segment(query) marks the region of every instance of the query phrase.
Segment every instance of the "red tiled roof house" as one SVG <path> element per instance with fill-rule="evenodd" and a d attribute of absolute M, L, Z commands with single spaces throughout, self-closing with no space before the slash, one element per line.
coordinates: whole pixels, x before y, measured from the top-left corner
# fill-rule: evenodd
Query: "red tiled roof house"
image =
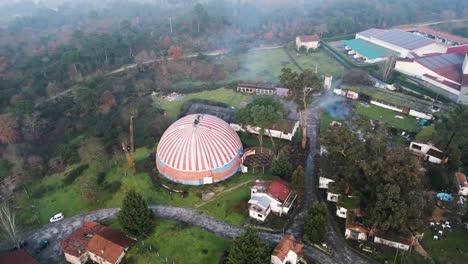
<path fill-rule="evenodd" d="M 19 249 L 0 256 L 0 263 L 3 264 L 39 264 L 39 262 L 34 259 L 25 249 Z"/>
<path fill-rule="evenodd" d="M 458 193 L 459 195 L 468 196 L 468 183 L 465 174 L 458 172 L 455 174 L 457 179 L 458 185 Z"/>
<path fill-rule="evenodd" d="M 275 248 L 271 256 L 271 264 L 284 264 L 289 263 L 294 264 L 299 263 L 299 261 L 303 255 L 304 245 L 297 242 L 294 237 L 290 234 L 286 234 Z"/>
<path fill-rule="evenodd" d="M 275 176 L 272 180 L 263 181 L 257 180 L 251 189 L 251 198 L 249 201 L 249 216 L 260 221 L 264 221 L 270 212 L 272 211 L 279 214 L 279 215 L 288 213 L 297 196 L 295 192 L 291 190 L 289 183 Z"/>
<path fill-rule="evenodd" d="M 305 46 L 307 50 L 312 49 L 314 50 L 318 48 L 319 46 L 320 37 L 316 34 L 312 35 L 296 36 L 296 46 L 298 51 L 303 46 Z"/>
<path fill-rule="evenodd" d="M 135 241 L 124 234 L 120 232 L 95 222 L 87 222 L 60 243 L 67 262 L 75 264 L 79 264 L 84 263 L 89 260 L 99 263 L 106 264 L 117 264 L 121 262 L 127 250 Z"/>

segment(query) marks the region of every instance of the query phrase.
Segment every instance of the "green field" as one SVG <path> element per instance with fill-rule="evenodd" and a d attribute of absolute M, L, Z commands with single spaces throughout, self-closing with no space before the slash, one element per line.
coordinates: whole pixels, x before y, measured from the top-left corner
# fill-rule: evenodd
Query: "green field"
<path fill-rule="evenodd" d="M 432 231 L 426 229 L 424 233 L 424 238 L 421 244 L 424 248 L 434 260 L 438 263 L 467 263 L 468 255 L 468 246 L 467 242 L 468 232 L 461 227 L 449 231 L 445 231 L 446 238 L 437 241 L 432 239 Z"/>
<path fill-rule="evenodd" d="M 191 99 L 204 99 L 219 102 L 225 103 L 231 106 L 238 108 L 244 102 L 248 101 L 251 96 L 249 95 L 238 93 L 234 90 L 231 89 L 219 88 L 220 89 L 204 91 L 195 93 L 187 94 L 182 100 L 173 102 L 166 101 L 159 98 L 154 99 L 156 103 L 165 109 L 168 116 L 175 119 L 180 111 L 180 107 L 181 107 L 183 103 Z"/>
<path fill-rule="evenodd" d="M 306 68 L 312 69 L 314 72 L 317 64 L 317 72 L 321 74 L 325 74 L 332 75 L 336 79 L 340 77 L 344 74 L 345 70 L 344 66 L 343 66 L 338 62 L 334 59 L 329 56 L 324 50 L 320 49 L 312 53 L 306 54 L 299 54 L 298 56 L 296 52 L 291 51 L 292 56 L 303 69 L 308 69 Z"/>
<path fill-rule="evenodd" d="M 299 71 L 299 69 L 288 56 L 284 49 L 280 48 L 274 48 L 276 49 L 260 50 L 251 50 L 243 54 L 240 54 L 238 58 L 238 62 L 240 69 L 228 78 L 233 81 L 239 80 L 248 81 L 258 81 L 279 82 L 279 76 L 283 67 L 289 67 L 295 71 Z"/>
<path fill-rule="evenodd" d="M 152 234 L 132 247 L 128 252 L 124 259 L 125 263 L 134 263 L 138 264 L 155 263 L 218 263 L 219 258 L 223 255 L 223 252 L 229 249 L 231 242 L 228 240 L 217 236 L 197 227 L 193 227 L 179 222 L 159 219 L 156 219 L 156 227 Z"/>
<path fill-rule="evenodd" d="M 379 107 L 371 105 L 372 106 L 365 107 L 358 103 L 355 110 L 356 114 L 360 115 L 367 118 L 374 120 L 380 120 L 386 123 L 391 127 L 404 130 L 409 132 L 413 132 L 418 133 L 421 129 L 415 118 L 393 111 L 389 110 Z M 404 117 L 404 119 L 395 119 L 396 114 Z"/>

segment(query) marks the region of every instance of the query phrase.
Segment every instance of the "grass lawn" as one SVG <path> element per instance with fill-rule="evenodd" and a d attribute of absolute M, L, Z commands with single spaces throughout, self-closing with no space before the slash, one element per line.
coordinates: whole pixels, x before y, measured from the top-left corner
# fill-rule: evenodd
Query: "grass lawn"
<path fill-rule="evenodd" d="M 466 243 L 468 240 L 468 231 L 463 229 L 464 228 L 461 227 L 454 229 L 450 232 L 445 231 L 446 238 L 438 241 L 432 240 L 432 232 L 428 228 L 425 232 L 424 238 L 421 244 L 424 248 L 436 262 L 441 263 L 468 263 L 468 244 Z"/>
<path fill-rule="evenodd" d="M 314 72 L 317 64 L 317 72 L 321 74 L 329 74 L 333 75 L 334 79 L 341 77 L 345 72 L 345 68 L 339 62 L 334 59 L 322 49 L 318 49 L 318 50 L 312 53 L 306 54 L 301 54 L 297 55 L 296 51 L 289 51 L 293 57 L 297 62 L 303 69 L 312 69 Z"/>
<path fill-rule="evenodd" d="M 321 132 L 325 131 L 328 126 L 329 126 L 331 122 L 335 121 L 340 122 L 342 121 L 342 119 L 336 118 L 327 113 L 328 112 L 322 111 L 320 119 L 320 132 Z"/>
<path fill-rule="evenodd" d="M 124 260 L 129 263 L 143 264 L 150 263 L 218 263 L 219 258 L 223 255 L 223 252 L 229 249 L 231 242 L 228 240 L 217 236 L 197 227 L 193 227 L 179 222 L 159 219 L 156 219 L 156 228 L 150 236 L 139 242 L 129 250 Z"/>
<path fill-rule="evenodd" d="M 237 72 L 228 77 L 232 81 L 240 80 L 249 81 L 279 82 L 279 76 L 283 67 L 288 67 L 295 71 L 300 71 L 282 48 L 275 48 L 277 49 L 261 50 L 251 50 L 243 54 L 239 55 L 238 63 L 240 68 Z"/>
<path fill-rule="evenodd" d="M 248 95 L 239 93 L 231 89 L 220 88 L 215 90 L 209 90 L 195 93 L 187 94 L 182 100 L 173 102 L 166 101 L 159 98 L 154 99 L 156 103 L 160 105 L 167 111 L 167 115 L 171 118 L 175 119 L 180 111 L 181 105 L 188 100 L 197 98 L 215 101 L 225 103 L 231 106 L 238 108 L 241 104 L 241 103 L 246 101 L 252 96 Z"/>
<path fill-rule="evenodd" d="M 418 133 L 421 129 L 415 118 L 393 111 L 372 105 L 368 107 L 365 107 L 358 103 L 355 110 L 356 114 L 360 115 L 367 118 L 375 120 L 380 120 L 387 123 L 388 126 L 407 131 Z M 393 118 L 397 115 L 404 116 L 404 119 L 399 119 Z"/>

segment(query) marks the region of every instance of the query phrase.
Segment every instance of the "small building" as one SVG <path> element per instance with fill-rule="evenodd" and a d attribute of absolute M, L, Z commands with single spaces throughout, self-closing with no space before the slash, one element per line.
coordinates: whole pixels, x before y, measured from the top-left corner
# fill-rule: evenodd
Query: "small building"
<path fill-rule="evenodd" d="M 374 229 L 369 232 L 369 236 L 373 238 L 373 242 L 378 244 L 382 244 L 391 247 L 406 251 L 408 251 L 412 246 L 415 238 L 409 233 L 407 234 L 400 234 L 392 233 L 380 234 Z"/>
<path fill-rule="evenodd" d="M 333 77 L 332 75 L 325 75 L 324 80 L 324 89 L 328 90 L 332 87 L 332 83 Z"/>
<path fill-rule="evenodd" d="M 39 264 L 39 262 L 32 257 L 25 249 L 22 248 L 2 255 L 0 255 L 0 263 L 5 264 Z"/>
<path fill-rule="evenodd" d="M 302 46 L 305 46 L 308 52 L 310 48 L 311 49 L 315 50 L 315 49 L 319 48 L 320 44 L 319 45 L 320 39 L 320 37 L 316 34 L 312 35 L 296 36 L 296 47 L 298 51 L 299 51 Z"/>
<path fill-rule="evenodd" d="M 250 94 L 263 95 L 275 95 L 276 93 L 276 85 L 271 83 L 258 83 L 240 82 L 237 88 L 237 92 Z"/>
<path fill-rule="evenodd" d="M 447 160 L 448 160 L 443 151 L 437 148 L 431 144 L 426 144 L 414 142 L 411 142 L 409 148 L 412 152 L 421 157 L 425 160 L 435 164 L 443 164 L 447 162 Z"/>
<path fill-rule="evenodd" d="M 248 202 L 249 206 L 249 216 L 260 221 L 265 221 L 265 220 L 271 211 L 280 215 L 288 213 L 294 202 L 297 196 L 296 192 L 292 191 L 289 183 L 277 177 L 275 177 L 270 180 L 265 181 L 257 180 L 251 188 L 251 197 Z"/>
<path fill-rule="evenodd" d="M 120 263 L 129 247 L 135 243 L 135 240 L 130 238 L 124 234 L 111 228 L 102 225 L 96 222 L 92 221 L 86 223 L 61 242 L 61 247 L 64 253 L 66 261 L 70 263 L 77 264 L 85 263 L 90 260 L 98 263 L 109 264 L 116 264 Z"/>
<path fill-rule="evenodd" d="M 328 178 L 322 177 L 320 177 L 319 180 L 319 188 L 322 189 L 328 189 L 328 185 L 333 182 L 336 182 L 333 180 Z"/>
<path fill-rule="evenodd" d="M 353 212 L 355 216 L 359 216 L 361 215 L 360 210 L 360 201 L 359 197 L 355 196 L 350 196 L 340 195 L 338 198 L 337 204 L 336 206 L 337 210 L 336 211 L 336 215 L 341 218 L 345 218 L 346 219 L 349 212 Z"/>
<path fill-rule="evenodd" d="M 465 174 L 461 173 L 462 172 L 457 172 L 455 175 L 457 179 L 458 187 L 458 193 L 459 195 L 468 196 L 468 183 Z"/>
<path fill-rule="evenodd" d="M 299 121 L 297 120 L 282 119 L 282 120 L 275 124 L 271 124 L 269 127 L 265 128 L 265 135 L 271 135 L 271 137 L 292 141 L 292 139 L 297 131 L 299 127 Z M 261 127 L 247 125 L 243 126 L 235 123 L 231 123 L 230 126 L 236 131 L 248 132 L 254 134 L 260 134 Z"/>
<path fill-rule="evenodd" d="M 363 241 L 367 241 L 369 232 L 369 229 L 365 227 L 361 224 L 355 221 L 354 222 L 354 217 L 347 216 L 346 220 L 345 231 L 345 238 L 347 239 L 351 239 Z M 351 214 L 352 213 L 348 214 L 351 215 Z"/>
<path fill-rule="evenodd" d="M 304 249 L 304 245 L 297 242 L 294 237 L 290 234 L 286 234 L 274 249 L 271 256 L 271 264 L 287 264 L 285 263 L 294 264 L 299 263 L 299 262 L 303 255 Z"/>

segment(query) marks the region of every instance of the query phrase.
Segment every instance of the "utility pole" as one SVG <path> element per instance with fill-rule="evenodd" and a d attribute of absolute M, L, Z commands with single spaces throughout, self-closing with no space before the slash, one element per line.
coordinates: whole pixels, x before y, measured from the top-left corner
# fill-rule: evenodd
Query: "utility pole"
<path fill-rule="evenodd" d="M 128 152 L 128 149 L 126 145 L 122 141 L 121 147 L 122 145 L 122 150 L 124 151 L 128 164 L 130 168 L 134 168 L 135 166 L 135 162 L 133 158 L 133 154 Z"/>
<path fill-rule="evenodd" d="M 171 35 L 173 33 L 172 24 L 172 17 L 169 17 L 170 29 Z"/>
<path fill-rule="evenodd" d="M 131 152 L 133 156 L 134 150 L 134 130 L 133 121 L 134 117 L 132 114 L 130 117 L 130 128 L 129 126 L 130 134 L 130 154 Z"/>

